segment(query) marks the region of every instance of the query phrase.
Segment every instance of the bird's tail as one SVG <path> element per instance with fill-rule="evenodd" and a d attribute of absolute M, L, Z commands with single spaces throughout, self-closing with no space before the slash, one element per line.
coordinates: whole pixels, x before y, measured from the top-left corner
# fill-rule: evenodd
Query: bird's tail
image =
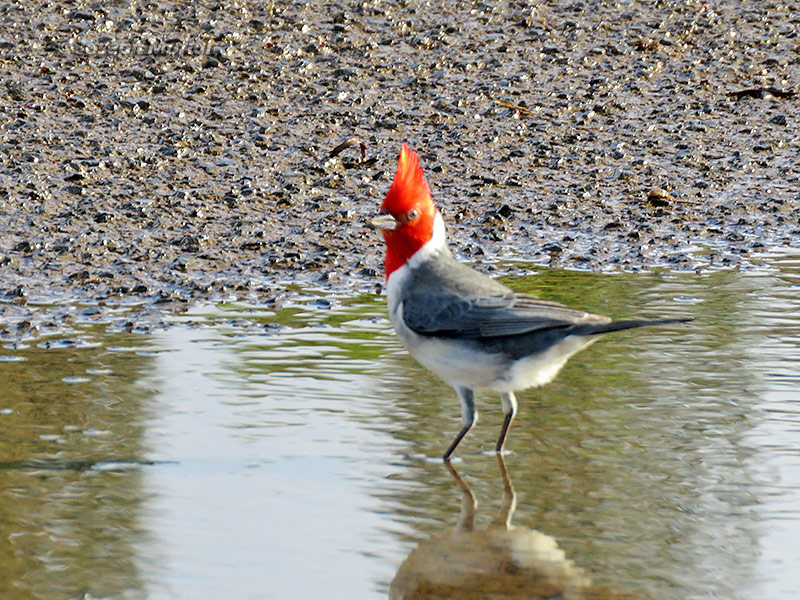
<path fill-rule="evenodd" d="M 644 327 L 688 322 L 694 319 L 691 317 L 683 317 L 679 318 L 646 320 L 622 320 L 605 323 L 580 325 L 575 328 L 578 335 L 598 335 L 623 330 Z"/>

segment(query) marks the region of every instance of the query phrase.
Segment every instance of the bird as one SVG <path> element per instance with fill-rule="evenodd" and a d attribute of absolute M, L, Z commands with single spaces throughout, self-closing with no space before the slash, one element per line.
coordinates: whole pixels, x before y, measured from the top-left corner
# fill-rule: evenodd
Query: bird
<path fill-rule="evenodd" d="M 495 450 L 502 456 L 509 429 L 518 411 L 517 392 L 550 383 L 570 357 L 605 334 L 621 330 L 691 321 L 691 317 L 659 319 L 636 319 L 613 321 L 608 317 L 573 309 L 559 303 L 520 293 L 455 259 L 447 245 L 444 220 L 433 201 L 430 188 L 416 153 L 404 142 L 401 146 L 395 177 L 382 203 L 380 213 L 368 222 L 382 232 L 385 244 L 385 287 L 390 321 L 402 344 L 418 362 L 455 389 L 460 402 L 462 426 L 444 453 L 443 460 L 449 462 L 458 445 L 474 425 L 478 415 L 475 405 L 475 392 L 499 392 L 504 419 Z"/>

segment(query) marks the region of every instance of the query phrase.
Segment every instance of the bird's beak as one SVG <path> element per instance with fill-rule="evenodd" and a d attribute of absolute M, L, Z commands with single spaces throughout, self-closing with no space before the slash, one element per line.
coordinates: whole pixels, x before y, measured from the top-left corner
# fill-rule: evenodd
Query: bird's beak
<path fill-rule="evenodd" d="M 386 230 L 394 229 L 398 223 L 395 219 L 391 214 L 381 214 L 369 220 L 368 223 L 370 226 L 377 229 Z"/>

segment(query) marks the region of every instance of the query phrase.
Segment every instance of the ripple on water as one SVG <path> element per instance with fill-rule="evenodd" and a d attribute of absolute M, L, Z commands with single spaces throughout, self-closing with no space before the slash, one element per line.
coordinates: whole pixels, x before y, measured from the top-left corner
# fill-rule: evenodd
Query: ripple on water
<path fill-rule="evenodd" d="M 4 355 L 0 357 L 0 362 L 23 362 L 27 360 L 27 357 L 22 356 L 10 355 Z"/>
<path fill-rule="evenodd" d="M 489 459 L 501 417 L 497 397 L 479 396 L 481 417 L 455 461 L 490 530 L 476 524 L 474 536 L 452 536 L 454 526 L 470 514 L 469 493 L 444 469 L 438 456 L 458 426 L 460 414 L 453 390 L 419 367 L 398 344 L 383 314 L 382 300 L 367 298 L 337 305 L 271 315 L 283 326 L 262 331 L 230 319 L 231 306 L 208 317 L 202 326 L 181 324 L 152 336 L 109 335 L 106 346 L 77 348 L 68 344 L 7 350 L 26 361 L 1 365 L 20 385 L 0 411 L 13 440 L 0 435 L 0 456 L 18 456 L 0 464 L 9 486 L 0 477 L 0 502 L 29 534 L 59 526 L 71 548 L 92 539 L 99 555 L 133 556 L 144 577 L 168 588 L 210 570 L 236 592 L 239 580 L 255 581 L 290 596 L 300 573 L 335 556 L 335 569 L 313 574 L 317 584 L 335 582 L 338 572 L 360 573 L 370 589 L 388 592 L 389 582 L 430 563 L 415 560 L 448 539 L 469 558 L 475 544 L 499 523 L 491 511 L 509 504 L 497 462 Z M 632 586 L 659 600 L 705 597 L 707 590 L 737 600 L 765 597 L 794 600 L 781 592 L 800 563 L 793 545 L 800 527 L 800 466 L 795 448 L 800 418 L 796 292 L 780 285 L 794 265 L 783 265 L 754 278 L 740 273 L 615 275 L 547 271 L 513 282 L 514 287 L 597 312 L 693 314 L 694 323 L 611 336 L 573 358 L 549 387 L 520 393 L 520 413 L 509 440 L 508 471 L 519 498 L 515 530 L 541 530 L 564 559 L 622 596 Z M 83 563 L 66 563 L 54 577 L 98 566 L 94 557 Z M 491 583 L 501 589 L 511 572 L 502 567 Z M 61 546 L 48 537 L 45 550 L 58 557 Z M 53 498 L 65 503 L 63 515 L 51 512 Z M 169 558 L 155 566 L 146 562 L 154 553 Z M 252 564 L 252 555 L 263 557 L 272 568 Z M 283 583 L 272 578 L 276 570 L 287 574 Z M 98 533 L 119 532 L 116 541 Z"/>

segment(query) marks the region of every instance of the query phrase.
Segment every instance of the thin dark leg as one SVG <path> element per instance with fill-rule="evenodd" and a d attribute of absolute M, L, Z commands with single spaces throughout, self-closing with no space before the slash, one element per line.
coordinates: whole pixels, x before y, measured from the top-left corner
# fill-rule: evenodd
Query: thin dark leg
<path fill-rule="evenodd" d="M 446 451 L 443 457 L 444 461 L 449 461 L 454 451 L 466 434 L 468 433 L 472 426 L 472 424 L 468 424 L 462 428 Z"/>
<path fill-rule="evenodd" d="M 499 438 L 496 447 L 496 451 L 499 455 L 503 452 L 504 446 L 508 431 L 517 411 L 517 402 L 513 392 L 509 392 L 502 395 L 502 405 L 505 417 Z"/>
<path fill-rule="evenodd" d="M 451 456 L 456 448 L 475 423 L 477 417 L 477 413 L 474 402 L 474 394 L 472 390 L 468 388 L 457 388 L 457 392 L 461 403 L 462 413 L 462 419 L 463 427 L 448 448 L 443 457 L 444 461 L 449 461 Z"/>

